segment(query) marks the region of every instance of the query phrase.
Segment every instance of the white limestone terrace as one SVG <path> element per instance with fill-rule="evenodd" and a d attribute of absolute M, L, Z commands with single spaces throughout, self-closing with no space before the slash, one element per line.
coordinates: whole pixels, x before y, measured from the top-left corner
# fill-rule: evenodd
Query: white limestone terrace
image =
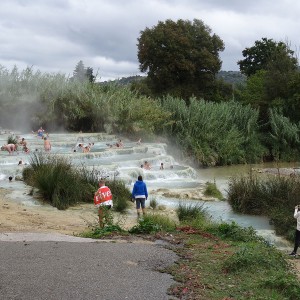
<path fill-rule="evenodd" d="M 70 160 L 74 166 L 82 167 L 83 165 L 86 169 L 95 171 L 101 177 L 106 176 L 110 179 L 116 178 L 123 180 L 130 190 L 138 176 L 142 175 L 147 185 L 152 197 L 165 198 L 177 198 L 204 199 L 203 194 L 203 189 L 205 182 L 199 178 L 196 171 L 192 167 L 185 165 L 180 165 L 172 156 L 167 153 L 168 144 L 162 143 L 142 143 L 139 146 L 136 142 L 121 138 L 124 144 L 124 148 L 109 147 L 108 145 L 116 143 L 120 138 L 114 135 L 110 135 L 105 133 L 50 133 L 49 137 L 52 147 L 50 154 L 60 156 Z M 11 155 L 6 151 L 0 151 L 0 187 L 9 188 L 13 184 L 8 181 L 9 175 L 14 177 L 13 187 L 16 198 L 18 193 L 23 192 L 28 188 L 23 182 L 17 180 L 22 178 L 22 171 L 26 164 L 30 164 L 31 153 L 38 152 L 45 152 L 44 149 L 43 139 L 32 133 L 26 134 L 15 133 L 14 136 L 18 136 L 25 139 L 30 150 L 30 154 L 25 154 L 20 146 L 18 152 Z M 86 145 L 90 143 L 94 143 L 90 152 L 84 153 L 77 147 L 79 143 Z M 12 133 L 4 133 L 0 135 L 0 144 L 1 146 L 7 143 L 7 138 Z M 151 166 L 151 170 L 142 169 L 141 166 L 147 160 Z M 164 170 L 160 170 L 160 163 L 164 163 Z M 24 161 L 22 165 L 18 164 L 20 160 Z"/>

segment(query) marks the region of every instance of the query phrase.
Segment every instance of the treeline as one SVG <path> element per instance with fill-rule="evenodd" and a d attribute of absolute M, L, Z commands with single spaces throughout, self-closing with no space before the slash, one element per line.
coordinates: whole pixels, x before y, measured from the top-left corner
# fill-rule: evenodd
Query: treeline
<path fill-rule="evenodd" d="M 81 82 L 72 80 L 60 74 L 43 74 L 28 68 L 20 72 L 16 68 L 11 72 L 1 68 L 0 95 L 0 126 L 4 128 L 12 128 L 24 131 L 26 129 L 31 130 L 43 125 L 48 131 L 60 130 L 79 131 L 102 131 L 118 133 L 135 137 L 150 138 L 156 134 L 164 135 L 181 147 L 184 153 L 192 157 L 201 165 L 219 165 L 243 163 L 260 162 L 270 154 L 270 146 L 275 159 L 294 160 L 299 157 L 299 124 L 293 123 L 276 109 L 269 109 L 268 131 L 262 133 L 259 123 L 259 109 L 252 108 L 250 104 L 245 105 L 234 100 L 219 103 L 191 98 L 188 104 L 185 100 L 168 96 L 155 100 L 141 95 L 127 87 L 116 85 L 106 85 L 94 83 L 87 81 Z"/>

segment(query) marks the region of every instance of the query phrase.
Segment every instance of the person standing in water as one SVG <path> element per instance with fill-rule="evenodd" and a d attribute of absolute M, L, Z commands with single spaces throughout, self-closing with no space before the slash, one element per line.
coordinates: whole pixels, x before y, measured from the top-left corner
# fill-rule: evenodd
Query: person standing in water
<path fill-rule="evenodd" d="M 145 202 L 146 201 L 148 197 L 148 193 L 146 184 L 143 181 L 143 179 L 141 175 L 140 176 L 139 174 L 138 179 L 135 183 L 132 192 L 132 199 L 134 199 L 136 201 L 137 217 L 140 218 L 141 212 L 141 207 L 144 216 L 146 215 Z"/>
<path fill-rule="evenodd" d="M 294 218 L 297 219 L 297 224 L 295 234 L 294 248 L 292 252 L 288 255 L 292 256 L 296 256 L 297 255 L 297 251 L 300 243 L 300 214 L 299 207 L 298 204 L 295 208 L 294 213 Z"/>
<path fill-rule="evenodd" d="M 17 151 L 17 147 L 16 145 L 11 143 L 12 144 L 7 144 L 1 147 L 3 148 L 3 149 L 8 151 L 11 156 L 15 150 L 16 151 Z"/>
<path fill-rule="evenodd" d="M 100 228 L 103 228 L 105 224 L 109 222 L 110 221 L 110 217 L 109 210 L 113 207 L 112 194 L 110 188 L 105 185 L 105 180 L 101 179 L 99 182 L 99 188 L 95 194 L 94 197 L 94 203 L 97 208 L 98 208 L 99 224 Z M 104 221 L 105 218 L 105 223 Z"/>
<path fill-rule="evenodd" d="M 51 144 L 49 140 L 48 141 L 47 137 L 44 137 L 44 150 L 48 152 L 51 150 Z"/>

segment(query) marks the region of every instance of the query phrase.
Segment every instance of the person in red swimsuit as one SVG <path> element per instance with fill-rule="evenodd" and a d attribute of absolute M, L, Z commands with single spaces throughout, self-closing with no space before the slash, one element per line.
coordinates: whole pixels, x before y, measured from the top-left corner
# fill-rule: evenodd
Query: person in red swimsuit
<path fill-rule="evenodd" d="M 95 194 L 94 197 L 94 203 L 97 208 L 98 208 L 99 224 L 100 227 L 103 228 L 105 224 L 109 222 L 110 217 L 109 210 L 113 207 L 112 194 L 110 188 L 105 185 L 105 182 L 102 178 L 99 182 L 99 188 Z M 105 222 L 104 221 L 105 218 Z"/>

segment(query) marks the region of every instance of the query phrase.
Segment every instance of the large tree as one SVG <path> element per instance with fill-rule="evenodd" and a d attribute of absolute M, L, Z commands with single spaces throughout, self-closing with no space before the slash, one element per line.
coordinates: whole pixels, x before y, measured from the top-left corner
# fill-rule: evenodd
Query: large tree
<path fill-rule="evenodd" d="M 177 96 L 183 96 L 186 98 L 192 95 L 205 95 L 209 89 L 211 89 L 214 82 L 216 73 L 221 69 L 221 61 L 219 57 L 219 52 L 224 50 L 224 43 L 216 34 L 212 34 L 211 29 L 200 20 L 194 19 L 193 22 L 181 19 L 176 22 L 171 20 L 161 21 L 155 26 L 151 28 L 147 28 L 143 31 L 138 39 L 138 57 L 140 64 L 140 71 L 148 73 L 149 86 L 154 94 L 165 94 L 170 93 Z"/>
<path fill-rule="evenodd" d="M 278 58 L 280 61 L 284 61 L 289 69 L 297 69 L 297 60 L 294 56 L 294 53 L 286 43 L 282 42 L 277 42 L 272 39 L 262 38 L 261 42 L 256 40 L 254 46 L 247 48 L 245 48 L 242 52 L 244 59 L 237 62 L 240 68 L 241 73 L 248 77 L 255 74 L 258 70 L 266 70 L 273 67 L 277 64 L 279 67 Z"/>
<path fill-rule="evenodd" d="M 81 82 L 88 81 L 92 83 L 95 81 L 96 77 L 96 76 L 93 75 L 93 68 L 89 67 L 85 68 L 84 64 L 82 60 L 80 60 L 77 64 L 73 72 L 73 75 L 72 80 L 75 80 Z"/>

